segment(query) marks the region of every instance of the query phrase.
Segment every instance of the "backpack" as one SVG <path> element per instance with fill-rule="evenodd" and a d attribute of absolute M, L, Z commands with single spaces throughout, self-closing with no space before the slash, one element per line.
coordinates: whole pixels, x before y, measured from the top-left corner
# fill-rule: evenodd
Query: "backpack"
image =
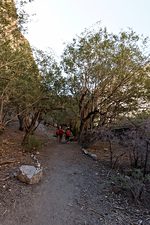
<path fill-rule="evenodd" d="M 70 137 L 71 133 L 71 131 L 69 130 L 66 131 L 66 136 Z"/>

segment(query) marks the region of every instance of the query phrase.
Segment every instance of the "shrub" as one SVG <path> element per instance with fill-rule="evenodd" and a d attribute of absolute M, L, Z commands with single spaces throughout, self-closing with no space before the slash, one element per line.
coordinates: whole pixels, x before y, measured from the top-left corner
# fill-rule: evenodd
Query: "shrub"
<path fill-rule="evenodd" d="M 137 202 L 141 200 L 142 193 L 144 192 L 145 186 L 144 182 L 145 178 L 144 179 L 143 174 L 141 170 L 140 169 L 136 169 L 132 172 L 131 176 L 127 176 L 120 174 L 119 174 L 113 178 L 114 182 L 123 190 L 124 190 L 131 194 L 132 198 L 135 202 Z"/>
<path fill-rule="evenodd" d="M 28 151 L 35 151 L 41 148 L 42 146 L 42 141 L 38 139 L 36 139 L 38 138 L 33 135 L 30 135 L 28 139 L 28 141 L 25 146 Z"/>

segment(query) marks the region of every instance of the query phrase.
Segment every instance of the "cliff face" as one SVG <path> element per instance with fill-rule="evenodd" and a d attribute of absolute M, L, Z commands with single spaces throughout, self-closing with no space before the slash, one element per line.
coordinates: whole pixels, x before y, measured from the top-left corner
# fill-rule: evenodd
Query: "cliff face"
<path fill-rule="evenodd" d="M 0 55 L 0 78 L 6 76 L 7 78 L 8 74 L 17 74 L 17 70 L 19 70 L 15 67 L 18 67 L 20 71 L 19 74 L 24 74 L 25 72 L 33 77 L 34 75 L 34 79 L 39 79 L 39 72 L 33 56 L 32 50 L 28 41 L 21 32 L 18 26 L 18 17 L 15 2 L 15 0 L 0 0 L 0 50 L 1 48 Z"/>
<path fill-rule="evenodd" d="M 40 89 L 40 77 L 37 65 L 36 65 L 29 42 L 26 39 L 21 32 L 18 26 L 18 17 L 15 5 L 14 0 L 0 0 L 0 130 L 4 128 L 9 121 L 19 112 L 23 110 L 25 111 L 28 105 L 33 103 L 39 95 Z"/>
<path fill-rule="evenodd" d="M 1 65 L 11 64 L 11 60 L 15 58 L 15 59 L 18 63 L 18 66 L 22 67 L 22 73 L 27 69 L 35 67 L 36 69 L 35 79 L 37 79 L 39 76 L 38 68 L 35 62 L 33 55 L 32 50 L 28 41 L 21 32 L 18 26 L 18 17 L 15 2 L 15 0 L 0 0 L 0 45 L 1 49 L 0 56 L 0 67 L 1 69 Z M 25 69 L 21 64 L 22 60 L 26 62 Z M 2 73 L 4 75 L 3 71 L 0 71 L 0 77 Z M 5 72 L 8 73 L 7 68 L 5 68 Z M 12 68 L 13 71 L 16 68 Z"/>
<path fill-rule="evenodd" d="M 21 47 L 24 45 L 30 49 L 29 51 L 31 52 L 30 46 L 28 41 L 27 40 L 23 35 L 19 29 L 18 26 L 18 17 L 14 0 L 1 0 L 0 3 L 0 38 L 4 40 L 2 41 L 10 41 L 11 46 L 14 48 Z"/>

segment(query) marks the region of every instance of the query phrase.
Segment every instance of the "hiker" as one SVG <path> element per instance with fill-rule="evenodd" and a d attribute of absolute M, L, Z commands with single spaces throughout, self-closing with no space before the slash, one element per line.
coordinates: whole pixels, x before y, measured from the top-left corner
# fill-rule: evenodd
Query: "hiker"
<path fill-rule="evenodd" d="M 61 126 L 60 126 L 58 130 L 58 142 L 61 143 L 62 141 L 63 136 L 64 132 L 64 131 Z"/>
<path fill-rule="evenodd" d="M 69 126 L 66 130 L 65 135 L 66 143 L 69 143 L 70 138 L 71 134 L 71 132 Z"/>

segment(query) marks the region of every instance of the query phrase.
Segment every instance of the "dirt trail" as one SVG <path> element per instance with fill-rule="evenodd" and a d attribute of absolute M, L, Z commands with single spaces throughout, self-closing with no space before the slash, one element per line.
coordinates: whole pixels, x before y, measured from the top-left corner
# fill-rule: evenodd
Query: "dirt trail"
<path fill-rule="evenodd" d="M 53 143 L 49 142 L 41 154 L 40 159 L 44 167 L 44 174 L 43 179 L 39 184 L 31 186 L 25 186 L 28 191 L 24 197 L 20 199 L 12 210 L 4 215 L 0 221 L 0 225 L 106 225 L 117 225 L 130 224 L 129 214 L 124 214 L 121 207 L 118 207 L 119 202 L 115 202 L 114 198 L 109 198 L 109 192 L 106 187 L 108 187 L 106 180 L 106 176 L 108 172 L 102 165 L 100 165 L 95 161 L 82 154 L 79 146 L 75 143 L 65 144 L 57 144 L 54 140 Z"/>

